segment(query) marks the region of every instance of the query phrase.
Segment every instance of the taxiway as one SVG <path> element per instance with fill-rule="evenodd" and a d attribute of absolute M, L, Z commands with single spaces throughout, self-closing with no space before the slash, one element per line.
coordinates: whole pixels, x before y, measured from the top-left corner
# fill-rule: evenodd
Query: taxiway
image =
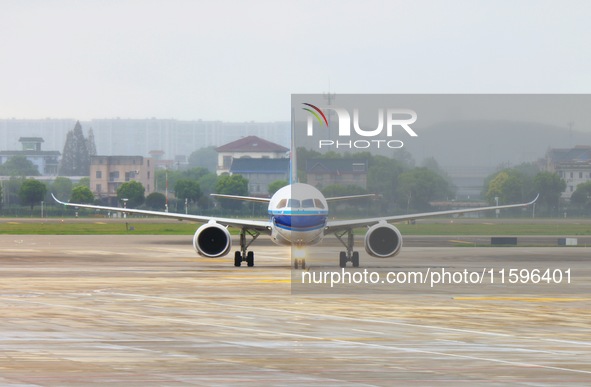
<path fill-rule="evenodd" d="M 521 385 L 525 386 L 588 385 L 591 378 L 591 287 L 590 248 L 559 248 L 405 247 L 399 256 L 389 260 L 362 259 L 362 270 L 392 271 L 425 270 L 433 268 L 474 268 L 494 263 L 495 267 L 516 266 L 529 268 L 552 265 L 572 268 L 576 288 L 562 284 L 541 289 L 527 284 L 499 288 L 459 285 L 438 292 L 427 289 L 392 292 L 367 288 L 362 292 L 325 289 L 319 292 L 292 292 L 292 281 L 302 273 L 290 270 L 290 249 L 264 243 L 255 245 L 257 266 L 234 268 L 231 257 L 210 260 L 196 256 L 186 236 L 63 236 L 1 235 L 0 244 L 0 386 L 77 386 L 109 383 L 117 385 L 253 385 L 392 386 Z M 313 259 L 307 260 L 311 270 L 335 270 L 337 246 L 329 244 Z"/>

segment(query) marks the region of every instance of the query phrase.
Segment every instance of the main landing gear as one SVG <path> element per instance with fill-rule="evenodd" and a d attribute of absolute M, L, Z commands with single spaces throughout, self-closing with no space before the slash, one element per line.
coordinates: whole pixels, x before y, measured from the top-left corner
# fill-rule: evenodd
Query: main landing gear
<path fill-rule="evenodd" d="M 351 262 L 353 267 L 359 267 L 359 252 L 353 251 L 354 243 L 354 237 L 352 229 L 349 229 L 340 233 L 335 233 L 335 235 L 341 243 L 345 246 L 346 250 L 339 253 L 339 266 L 342 268 L 346 268 L 347 262 Z M 346 240 L 344 239 L 346 235 Z"/>
<path fill-rule="evenodd" d="M 247 251 L 249 246 L 257 239 L 260 234 L 257 230 L 253 231 L 242 227 L 240 234 L 240 251 L 235 251 L 234 260 L 234 266 L 240 267 L 242 262 L 247 262 L 247 267 L 254 267 L 254 251 Z M 247 234 L 252 238 L 247 242 L 246 235 Z"/>

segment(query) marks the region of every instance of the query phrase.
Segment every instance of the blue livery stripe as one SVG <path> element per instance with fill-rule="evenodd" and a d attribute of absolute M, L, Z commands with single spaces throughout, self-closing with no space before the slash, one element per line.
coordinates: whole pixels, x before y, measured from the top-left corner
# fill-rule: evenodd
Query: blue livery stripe
<path fill-rule="evenodd" d="M 272 217 L 273 221 L 277 227 L 288 230 L 302 231 L 313 230 L 321 228 L 326 225 L 327 217 L 325 214 L 314 214 L 304 215 L 300 214 L 296 215 L 287 215 L 276 215 Z"/>

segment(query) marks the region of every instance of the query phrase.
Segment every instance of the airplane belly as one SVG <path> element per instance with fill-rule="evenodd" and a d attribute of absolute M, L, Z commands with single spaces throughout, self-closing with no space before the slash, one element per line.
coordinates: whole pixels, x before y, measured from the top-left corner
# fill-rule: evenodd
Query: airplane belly
<path fill-rule="evenodd" d="M 272 233 L 271 237 L 274 242 L 281 245 L 286 245 L 290 246 L 295 245 L 314 245 L 320 242 L 324 236 L 322 229 L 309 231 L 294 231 L 283 229 L 275 228 Z"/>
<path fill-rule="evenodd" d="M 272 238 L 275 243 L 286 245 L 313 245 L 319 243 L 322 239 L 324 235 L 324 228 L 326 224 L 326 215 L 301 215 L 297 216 L 291 215 L 277 215 L 273 217 L 273 225 Z"/>

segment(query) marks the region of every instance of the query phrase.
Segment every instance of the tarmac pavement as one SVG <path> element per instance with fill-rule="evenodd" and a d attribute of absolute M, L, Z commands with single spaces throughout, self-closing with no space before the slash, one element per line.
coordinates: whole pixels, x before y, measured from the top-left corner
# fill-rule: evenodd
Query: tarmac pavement
<path fill-rule="evenodd" d="M 405 246 L 399 256 L 388 260 L 372 259 L 363 254 L 360 269 L 344 269 L 348 273 L 375 272 L 383 278 L 387 273 L 480 272 L 480 268 L 499 270 L 546 268 L 570 270 L 572 284 L 562 283 L 490 283 L 490 276 L 482 283 L 460 283 L 438 288 L 422 287 L 365 284 L 361 288 L 296 287 L 304 273 L 337 272 L 338 244 L 333 239 L 307 257 L 308 270 L 291 270 L 290 249 L 269 244 L 263 237 L 252 245 L 256 253 L 256 267 L 234 267 L 232 256 L 212 260 L 195 255 L 188 236 L 64 236 L 0 235 L 0 386 L 81 386 L 108 383 L 114 385 L 230 385 L 415 386 L 500 385 L 547 386 L 563 385 L 588 386 L 591 379 L 591 267 L 591 248 L 525 247 L 510 248 Z"/>

